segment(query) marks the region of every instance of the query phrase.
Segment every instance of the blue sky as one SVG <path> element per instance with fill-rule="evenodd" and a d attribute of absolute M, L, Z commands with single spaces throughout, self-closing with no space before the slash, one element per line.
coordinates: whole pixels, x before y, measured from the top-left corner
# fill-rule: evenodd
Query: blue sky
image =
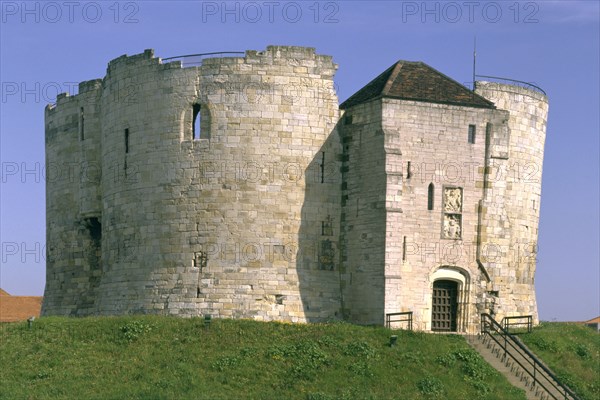
<path fill-rule="evenodd" d="M 533 82 L 548 92 L 550 107 L 543 174 L 541 214 L 536 287 L 541 320 L 587 320 L 600 314 L 599 206 L 599 84 L 599 2 L 593 1 L 480 2 L 364 1 L 264 1 L 249 2 L 171 1 L 45 1 L 0 1 L 0 80 L 2 84 L 0 120 L 2 173 L 1 190 L 1 224 L 2 262 L 0 272 L 0 287 L 15 295 L 42 295 L 45 281 L 45 221 L 44 108 L 60 92 L 76 92 L 76 82 L 104 77 L 108 61 L 121 55 L 142 53 L 144 49 L 155 48 L 155 55 L 164 58 L 183 54 L 225 51 L 264 50 L 267 45 L 293 45 L 315 47 L 320 54 L 332 55 L 339 68 L 335 80 L 341 102 L 399 59 L 423 61 L 460 82 L 471 85 L 473 38 L 477 36 L 477 73 Z"/>

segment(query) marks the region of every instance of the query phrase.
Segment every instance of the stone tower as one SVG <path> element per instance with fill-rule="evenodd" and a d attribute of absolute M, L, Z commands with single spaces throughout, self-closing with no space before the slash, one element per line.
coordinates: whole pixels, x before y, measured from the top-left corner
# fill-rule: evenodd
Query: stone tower
<path fill-rule="evenodd" d="M 501 140 L 490 138 L 490 153 L 485 161 L 489 171 L 485 177 L 486 192 L 482 200 L 480 246 L 485 251 L 480 253 L 480 261 L 490 276 L 492 308 L 500 316 L 533 315 L 537 324 L 537 310 L 534 283 L 536 265 L 542 170 L 548 110 L 548 98 L 537 90 L 493 82 L 477 82 L 477 92 L 494 103 L 497 108 L 508 111 L 505 131 Z"/>
<path fill-rule="evenodd" d="M 339 106 L 332 81 L 337 65 L 311 48 L 269 46 L 265 52 L 248 51 L 242 56 L 209 58 L 192 67 L 154 57 L 151 51 L 110 61 L 105 78 L 81 83 L 77 96 L 59 95 L 56 105 L 46 107 L 47 203 L 47 276 L 43 315 L 100 315 L 147 313 L 189 316 L 203 315 L 306 322 L 343 318 L 358 323 L 383 323 L 386 313 L 413 311 L 417 330 L 476 331 L 481 311 L 497 316 L 537 314 L 533 284 L 547 100 L 540 92 L 512 85 L 479 82 L 475 93 L 423 63 L 399 61 Z"/>
<path fill-rule="evenodd" d="M 481 312 L 490 313 L 499 320 L 505 316 L 530 315 L 538 321 L 533 283 L 541 187 L 541 170 L 548 104 L 545 96 L 534 90 L 511 85 L 479 82 L 475 93 L 423 63 L 399 61 L 339 106 L 345 110 L 339 130 L 343 145 L 341 252 L 342 283 L 346 315 L 356 322 L 382 324 L 387 313 L 412 311 L 417 329 L 474 332 L 478 327 Z"/>
<path fill-rule="evenodd" d="M 181 61 L 164 63 L 149 50 L 140 55 L 120 57 L 110 62 L 104 79 L 81 83 L 78 96 L 59 96 L 57 104 L 46 108 L 46 150 L 49 170 L 71 164 L 79 168 L 74 179 L 57 178 L 47 184 L 47 239 L 49 254 L 43 314 L 87 315 L 92 314 L 158 313 L 192 316 L 206 313 L 221 316 L 304 321 L 314 313 L 314 317 L 336 314 L 340 289 L 335 279 L 300 275 L 297 263 L 311 269 L 317 258 L 304 243 L 314 241 L 321 232 L 321 220 L 338 225 L 337 198 L 324 190 L 308 204 L 305 200 L 306 188 L 320 180 L 320 169 L 310 165 L 317 154 L 327 162 L 336 152 L 323 149 L 338 119 L 338 102 L 333 87 L 333 76 L 337 67 L 329 56 L 316 55 L 314 49 L 293 47 L 270 47 L 264 52 L 249 51 L 242 57 L 208 58 L 198 67 L 182 68 Z M 326 300 L 312 311 L 302 309 L 314 292 Z M 301 240 L 305 249 L 298 255 Z"/>

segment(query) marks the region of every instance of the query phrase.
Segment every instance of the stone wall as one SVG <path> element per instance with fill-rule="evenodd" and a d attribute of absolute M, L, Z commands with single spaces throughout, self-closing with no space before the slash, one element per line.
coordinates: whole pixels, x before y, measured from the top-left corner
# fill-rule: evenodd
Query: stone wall
<path fill-rule="evenodd" d="M 385 258 L 385 206 L 386 170 L 384 148 L 384 138 L 381 122 L 381 103 L 372 101 L 354 106 L 351 111 L 345 113 L 340 123 L 340 129 L 343 149 L 342 184 L 342 259 L 341 266 L 345 316 L 353 321 L 366 324 L 382 324 L 384 316 L 383 304 L 385 296 L 385 286 L 383 265 Z"/>
<path fill-rule="evenodd" d="M 48 244 L 67 241 L 77 248 L 67 252 L 71 260 L 49 260 L 44 314 L 84 314 L 161 313 L 192 316 L 205 313 L 222 316 L 298 321 L 331 319 L 338 312 L 340 295 L 337 263 L 339 228 L 339 181 L 321 182 L 323 159 L 332 168 L 339 151 L 334 130 L 338 117 L 337 98 L 333 89 L 333 76 L 337 67 L 328 56 L 315 55 L 314 49 L 272 46 L 264 52 L 248 51 L 244 57 L 206 59 L 201 67 L 182 68 L 180 62 L 163 63 L 149 51 L 139 55 L 120 57 L 110 62 L 105 79 L 93 88 L 97 101 L 92 107 L 85 92 L 73 97 L 62 96 L 55 107 L 47 108 L 48 162 L 92 162 L 99 165 L 102 175 L 95 183 L 63 181 L 48 186 Z M 92 284 L 83 258 L 101 252 Z M 93 229 L 100 223 L 101 239 L 83 243 L 78 237 Z M 93 287 L 94 296 L 84 309 L 77 306 L 76 298 Z M 201 136 L 193 137 L 194 113 L 200 108 Z M 80 137 L 82 107 L 85 118 L 85 137 Z M 328 246 L 322 245 L 324 233 L 332 239 Z M 82 225 L 81 235 L 72 227 Z"/>
<path fill-rule="evenodd" d="M 97 295 L 96 290 L 102 268 L 99 241 L 95 225 L 100 215 L 101 194 L 100 189 L 101 165 L 98 152 L 100 140 L 99 119 L 99 109 L 100 81 L 89 81 L 79 84 L 79 95 L 75 97 L 58 95 L 56 107 L 46 107 L 46 160 L 47 182 L 46 213 L 53 217 L 47 219 L 46 240 L 47 246 L 47 270 L 44 308 L 56 310 L 55 313 L 69 315 L 85 315 L 91 311 Z"/>
<path fill-rule="evenodd" d="M 496 105 L 467 106 L 379 97 L 349 107 L 341 119 L 333 83 L 336 66 L 329 56 L 316 55 L 313 48 L 269 46 L 265 52 L 247 51 L 243 57 L 206 58 L 201 66 L 184 68 L 180 61 L 165 63 L 150 50 L 134 56 L 122 56 L 110 62 L 104 79 L 80 83 L 78 96 L 59 95 L 56 105 L 46 107 L 47 201 L 47 278 L 42 315 L 74 315 L 148 313 L 187 316 L 209 314 L 213 316 L 306 322 L 343 318 L 361 324 L 383 324 L 386 313 L 413 311 L 415 329 L 432 329 L 432 294 L 436 280 L 456 281 L 458 290 L 457 331 L 477 332 L 480 312 L 488 312 L 497 317 L 530 314 L 537 320 L 534 284 L 544 141 L 548 104 L 545 95 L 515 86 L 480 82 L 476 91 Z"/>
<path fill-rule="evenodd" d="M 482 84 L 478 92 L 496 103 L 497 109 L 469 107 L 394 99 L 378 99 L 350 107 L 339 125 L 344 148 L 342 230 L 344 303 L 350 320 L 366 323 L 382 323 L 385 313 L 413 311 L 416 329 L 431 330 L 433 282 L 439 279 L 459 282 L 457 330 L 477 332 L 480 312 L 490 312 L 498 319 L 515 315 L 537 315 L 533 283 L 541 175 L 547 106 L 545 97 L 528 90 L 507 86 L 491 88 Z M 524 101 L 522 96 L 531 96 L 535 103 Z M 469 131 L 475 139 L 470 143 Z"/>
<path fill-rule="evenodd" d="M 504 113 L 498 110 L 408 101 L 384 100 L 384 127 L 391 148 L 396 148 L 401 157 L 393 154 L 395 169 L 388 174 L 388 207 L 394 212 L 388 212 L 385 268 L 391 290 L 387 290 L 386 312 L 413 311 L 416 328 L 426 330 L 431 329 L 432 294 L 435 279 L 459 280 L 458 330 L 463 331 L 475 327 L 479 318 L 474 306 L 484 278 L 477 265 L 478 203 L 484 194 L 480 185 L 484 163 L 486 123 Z M 470 125 L 475 129 L 475 143 L 468 143 Z"/>
<path fill-rule="evenodd" d="M 487 249 L 487 256 L 482 256 L 482 261 L 492 277 L 488 290 L 491 311 L 499 319 L 505 316 L 522 315 L 533 315 L 536 324 L 538 319 L 534 283 L 537 255 L 537 247 L 543 158 L 548 110 L 548 101 L 546 96 L 534 90 L 512 85 L 488 82 L 477 82 L 477 92 L 495 103 L 497 107 L 509 111 L 504 123 L 508 125 L 501 141 L 492 141 L 488 172 L 486 196 L 483 200 L 482 221 L 482 246 Z"/>

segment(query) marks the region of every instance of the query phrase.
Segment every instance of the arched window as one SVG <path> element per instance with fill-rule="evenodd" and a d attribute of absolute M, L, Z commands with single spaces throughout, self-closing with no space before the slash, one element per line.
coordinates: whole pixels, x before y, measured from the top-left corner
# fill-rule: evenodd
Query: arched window
<path fill-rule="evenodd" d="M 429 210 L 433 210 L 434 206 L 434 187 L 433 183 L 430 183 L 428 187 L 428 202 L 427 209 Z"/>
<path fill-rule="evenodd" d="M 476 131 L 476 126 L 474 125 L 469 125 L 468 130 L 468 143 L 473 144 L 475 143 Z"/>
<path fill-rule="evenodd" d="M 191 140 L 210 139 L 210 126 L 211 128 L 210 119 L 210 110 L 207 104 L 201 104 L 197 102 L 191 105 L 191 126 L 185 129 L 184 130 Z M 188 113 L 182 117 L 185 120 L 190 117 Z M 191 128 L 191 130 L 187 129 Z"/>
<path fill-rule="evenodd" d="M 201 105 L 199 104 L 193 104 L 193 110 L 192 135 L 192 140 L 196 140 L 201 138 L 201 113 L 200 115 Z"/>

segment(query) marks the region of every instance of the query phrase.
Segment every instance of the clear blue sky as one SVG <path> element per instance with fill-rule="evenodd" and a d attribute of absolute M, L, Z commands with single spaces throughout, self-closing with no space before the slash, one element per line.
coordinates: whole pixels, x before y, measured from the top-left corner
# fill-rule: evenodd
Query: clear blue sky
<path fill-rule="evenodd" d="M 332 55 L 340 67 L 335 78 L 341 102 L 398 59 L 423 61 L 458 81 L 471 84 L 473 40 L 477 36 L 477 73 L 534 82 L 549 94 L 550 106 L 544 166 L 536 285 L 540 317 L 545 320 L 587 320 L 600 314 L 599 237 L 599 3 L 595 1 L 474 2 L 370 1 L 281 1 L 227 2 L 175 1 L 71 2 L 1 1 L 0 78 L 2 89 L 0 124 L 2 172 L 1 195 L 1 230 L 2 256 L 0 287 L 15 295 L 43 295 L 45 276 L 44 106 L 54 100 L 57 92 L 74 92 L 74 82 L 104 77 L 108 61 L 124 54 L 138 54 L 151 47 L 159 57 L 218 51 L 264 50 L 268 44 L 315 47 L 320 54 Z"/>

